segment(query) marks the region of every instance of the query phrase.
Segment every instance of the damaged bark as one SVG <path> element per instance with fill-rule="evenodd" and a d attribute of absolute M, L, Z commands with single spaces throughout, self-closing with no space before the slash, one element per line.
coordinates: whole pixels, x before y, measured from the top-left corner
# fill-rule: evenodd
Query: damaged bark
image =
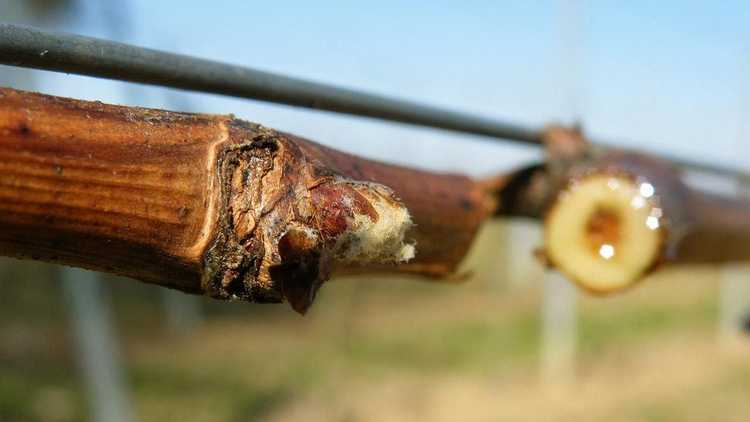
<path fill-rule="evenodd" d="M 464 176 L 438 174 L 371 161 L 337 151 L 294 136 L 225 116 L 191 114 L 107 105 L 0 88 L 0 254 L 55 262 L 124 275 L 148 282 L 218 298 L 266 302 L 288 301 L 297 312 L 306 312 L 321 284 L 333 274 L 369 272 L 413 273 L 438 278 L 452 275 L 468 250 L 480 224 L 492 213 L 494 201 L 481 185 Z"/>

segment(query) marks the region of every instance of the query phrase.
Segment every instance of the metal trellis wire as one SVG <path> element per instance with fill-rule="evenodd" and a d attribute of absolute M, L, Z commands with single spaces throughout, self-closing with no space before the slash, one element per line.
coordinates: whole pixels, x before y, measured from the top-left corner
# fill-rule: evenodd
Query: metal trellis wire
<path fill-rule="evenodd" d="M 230 64 L 134 46 L 85 36 L 49 32 L 14 24 L 0 23 L 0 64 L 63 72 L 265 101 L 312 109 L 322 110 L 449 130 L 534 145 L 542 145 L 543 130 L 449 110 L 418 103 L 300 79 Z M 744 180 L 748 177 L 744 173 L 710 164 L 671 158 L 675 164 L 691 169 Z M 604 151 L 609 147 L 598 141 L 597 148 Z"/>

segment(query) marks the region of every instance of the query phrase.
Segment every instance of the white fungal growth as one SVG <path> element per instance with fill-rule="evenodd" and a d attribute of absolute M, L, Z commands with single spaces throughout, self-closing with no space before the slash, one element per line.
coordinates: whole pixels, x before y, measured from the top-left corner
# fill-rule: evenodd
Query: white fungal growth
<path fill-rule="evenodd" d="M 358 183 L 352 186 L 368 200 L 377 213 L 378 217 L 375 222 L 370 216 L 355 213 L 349 229 L 340 235 L 334 247 L 334 255 L 340 260 L 346 262 L 369 263 L 398 263 L 407 262 L 415 256 L 415 243 L 405 241 L 406 232 L 413 226 L 412 218 L 405 206 L 399 201 L 394 198 L 392 191 L 383 185 L 372 183 Z"/>

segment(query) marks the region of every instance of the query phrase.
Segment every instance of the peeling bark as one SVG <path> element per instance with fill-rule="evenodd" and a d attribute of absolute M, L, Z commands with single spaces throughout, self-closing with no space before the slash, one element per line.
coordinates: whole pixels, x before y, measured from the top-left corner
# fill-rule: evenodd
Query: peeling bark
<path fill-rule="evenodd" d="M 495 204 L 482 185 L 464 176 L 431 173 L 358 158 L 294 136 L 225 116 L 201 115 L 114 106 L 0 88 L 0 254 L 54 262 L 120 274 L 149 282 L 218 298 L 266 302 L 288 301 L 296 311 L 306 312 L 322 282 L 337 273 L 401 272 L 439 278 L 451 275 L 468 250 L 480 224 L 490 215 Z"/>
<path fill-rule="evenodd" d="M 324 164 L 305 149 L 317 147 L 301 139 L 292 139 L 266 128 L 233 121 L 230 126 L 230 138 L 240 141 L 224 148 L 216 164 L 216 172 L 221 184 L 221 198 L 218 236 L 206 253 L 207 270 L 202 279 L 203 290 L 213 297 L 250 300 L 256 302 L 278 302 L 286 298 L 296 310 L 303 312 L 309 307 L 319 286 L 339 266 L 393 265 L 407 262 L 414 257 L 414 241 L 407 238 L 407 233 L 414 227 L 407 209 L 390 188 L 372 181 L 354 180 Z M 346 161 L 364 161 L 349 156 Z"/>

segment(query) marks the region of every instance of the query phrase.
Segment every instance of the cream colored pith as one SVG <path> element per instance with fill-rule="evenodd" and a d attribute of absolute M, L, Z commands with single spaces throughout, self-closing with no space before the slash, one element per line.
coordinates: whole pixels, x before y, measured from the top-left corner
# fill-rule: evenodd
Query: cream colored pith
<path fill-rule="evenodd" d="M 661 253 L 663 238 L 662 215 L 657 203 L 653 186 L 645 182 L 637 182 L 627 177 L 601 174 L 586 177 L 567 188 L 552 207 L 545 223 L 545 251 L 550 262 L 569 278 L 586 289 L 597 292 L 609 292 L 624 288 L 641 279 L 656 262 Z M 617 242 L 605 243 L 592 247 L 588 232 L 590 219 L 602 208 L 617 215 Z"/>

